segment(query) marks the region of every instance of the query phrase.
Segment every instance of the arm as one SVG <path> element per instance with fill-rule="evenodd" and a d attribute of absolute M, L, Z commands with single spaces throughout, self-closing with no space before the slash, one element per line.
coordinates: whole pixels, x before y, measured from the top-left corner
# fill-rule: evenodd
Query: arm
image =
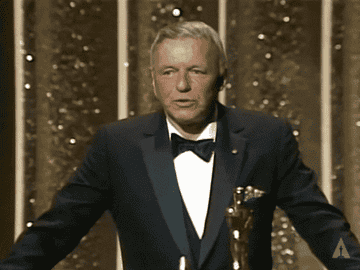
<path fill-rule="evenodd" d="M 106 130 L 101 130 L 94 136 L 94 141 L 87 154 L 83 163 L 71 178 L 66 186 L 56 194 L 52 208 L 36 220 L 33 225 L 24 232 L 22 234 L 13 246 L 9 257 L 0 263 L 0 270 L 19 270 L 50 269 L 54 266 L 76 247 L 81 239 L 90 229 L 108 207 L 108 191 L 107 184 L 108 174 L 107 169 Z"/>
<path fill-rule="evenodd" d="M 284 210 L 293 223 L 297 231 L 308 243 L 312 251 L 323 263 L 330 270 L 340 269 L 343 270 L 351 270 L 360 269 L 360 244 L 354 235 L 350 230 L 350 226 L 342 212 L 335 207 L 329 204 L 316 182 L 316 176 L 314 172 L 305 166 L 301 160 L 297 142 L 292 134 L 292 130 L 289 124 L 283 129 L 282 136 L 282 140 L 280 144 L 278 164 L 278 182 L 277 205 Z M 340 260 L 332 257 L 340 238 L 342 238 L 349 254 L 351 258 Z"/>

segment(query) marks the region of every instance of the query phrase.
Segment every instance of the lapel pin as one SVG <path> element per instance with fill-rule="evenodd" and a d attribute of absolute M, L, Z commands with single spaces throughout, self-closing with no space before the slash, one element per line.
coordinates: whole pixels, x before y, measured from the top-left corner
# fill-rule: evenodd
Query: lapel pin
<path fill-rule="evenodd" d="M 233 149 L 232 151 L 232 155 L 233 153 L 234 155 L 238 153 L 237 149 Z"/>

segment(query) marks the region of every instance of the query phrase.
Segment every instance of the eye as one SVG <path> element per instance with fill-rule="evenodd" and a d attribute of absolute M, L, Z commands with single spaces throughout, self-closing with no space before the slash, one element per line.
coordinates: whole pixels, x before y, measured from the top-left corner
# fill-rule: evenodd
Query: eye
<path fill-rule="evenodd" d="M 196 74 L 205 74 L 205 72 L 201 70 L 195 69 L 192 71 Z"/>
<path fill-rule="evenodd" d="M 163 72 L 163 75 L 172 75 L 174 71 L 172 70 L 167 70 Z"/>

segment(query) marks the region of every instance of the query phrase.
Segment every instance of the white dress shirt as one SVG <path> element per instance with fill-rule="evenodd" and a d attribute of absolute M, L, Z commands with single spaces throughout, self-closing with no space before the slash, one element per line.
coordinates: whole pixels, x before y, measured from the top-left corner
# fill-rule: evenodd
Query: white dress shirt
<path fill-rule="evenodd" d="M 204 161 L 191 151 L 187 151 L 178 155 L 174 160 L 175 169 L 179 187 L 186 207 L 193 224 L 200 239 L 202 238 L 204 231 L 209 201 L 215 152 L 213 152 L 209 162 Z M 211 139 L 215 141 L 217 126 L 217 122 L 212 122 L 206 126 L 206 127 L 196 140 Z M 167 123 L 170 139 L 171 141 L 171 134 L 174 133 L 182 137 L 181 133 L 177 130 L 167 118 Z"/>

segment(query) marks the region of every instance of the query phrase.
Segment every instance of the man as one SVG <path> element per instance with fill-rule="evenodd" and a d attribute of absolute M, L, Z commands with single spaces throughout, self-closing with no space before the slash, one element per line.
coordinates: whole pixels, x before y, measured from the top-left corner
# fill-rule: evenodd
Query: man
<path fill-rule="evenodd" d="M 254 213 L 254 224 L 249 240 L 249 264 L 252 269 L 272 269 L 271 238 L 273 211 L 277 205 L 285 210 L 298 232 L 309 244 L 316 256 L 330 269 L 360 270 L 360 246 L 341 212 L 329 204 L 317 185 L 314 172 L 304 165 L 299 156 L 298 145 L 292 134 L 291 128 L 285 121 L 258 113 L 227 108 L 216 101 L 220 89 L 226 77 L 226 57 L 218 35 L 212 28 L 201 22 L 185 22 L 166 27 L 159 32 L 151 49 L 151 62 L 154 93 L 164 109 L 159 112 L 106 125 L 98 131 L 82 165 L 69 180 L 69 184 L 57 194 L 53 208 L 37 220 L 13 247 L 13 252 L 0 266 L 0 270 L 21 269 L 50 269 L 76 247 L 79 242 L 105 210 L 109 209 L 119 230 L 123 257 L 124 269 L 178 269 L 180 257 L 185 257 L 191 269 L 232 269 L 225 209 L 231 204 L 233 187 L 254 186 L 266 191 L 265 195 L 257 199 L 253 205 Z M 341 237 L 350 255 L 349 259 L 337 259 L 331 258 Z M 185 140 L 202 141 L 195 145 Z"/>

